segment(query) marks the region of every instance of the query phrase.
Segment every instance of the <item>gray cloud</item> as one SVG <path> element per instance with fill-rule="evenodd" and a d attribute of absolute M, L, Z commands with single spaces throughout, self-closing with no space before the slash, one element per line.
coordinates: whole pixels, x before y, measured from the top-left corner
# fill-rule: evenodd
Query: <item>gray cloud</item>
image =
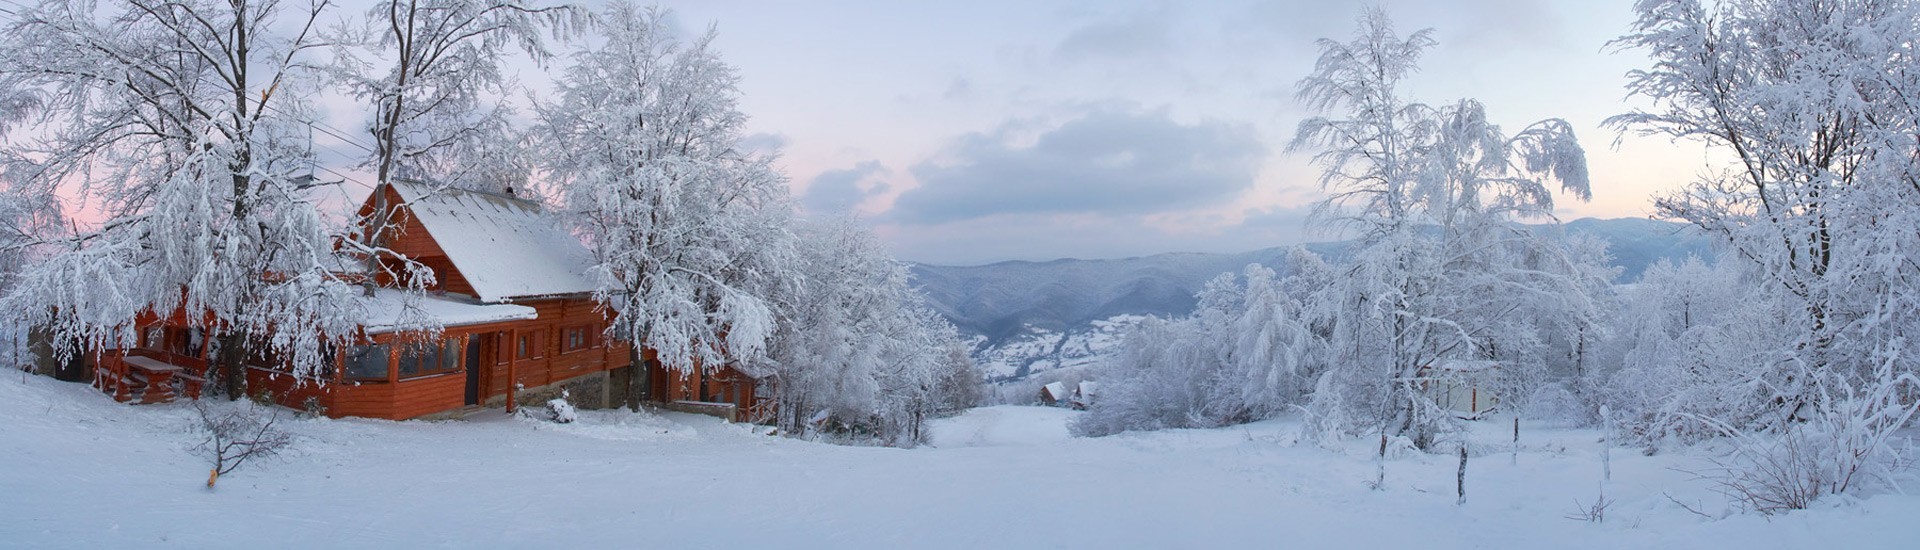
<path fill-rule="evenodd" d="M 863 188 L 861 182 L 887 174 L 888 170 L 877 161 L 866 161 L 857 164 L 852 168 L 826 171 L 815 177 L 803 192 L 802 203 L 809 213 L 826 214 L 848 211 L 869 197 L 886 192 L 890 187 L 887 183 L 876 181 Z"/>
<path fill-rule="evenodd" d="M 1170 119 L 1165 111 L 1135 112 L 1101 109 L 1042 133 L 1030 145 L 1014 140 L 1009 130 L 964 135 L 936 161 L 927 161 L 911 168 L 920 185 L 899 195 L 891 217 L 905 223 L 933 224 L 1005 214 L 1080 213 L 1103 214 L 1146 214 L 1175 211 L 1224 203 L 1251 186 L 1267 150 L 1249 127 L 1215 122 L 1182 124 Z"/>

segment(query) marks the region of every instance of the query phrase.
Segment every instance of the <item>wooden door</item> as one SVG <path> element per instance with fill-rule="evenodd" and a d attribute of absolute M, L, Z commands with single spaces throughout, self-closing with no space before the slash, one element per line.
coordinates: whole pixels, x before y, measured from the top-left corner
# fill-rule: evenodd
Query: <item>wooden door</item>
<path fill-rule="evenodd" d="M 492 379 L 491 375 L 498 357 L 501 339 L 496 331 L 471 335 L 468 339 L 465 364 L 466 372 L 465 403 L 469 405 L 479 405 L 491 393 Z"/>

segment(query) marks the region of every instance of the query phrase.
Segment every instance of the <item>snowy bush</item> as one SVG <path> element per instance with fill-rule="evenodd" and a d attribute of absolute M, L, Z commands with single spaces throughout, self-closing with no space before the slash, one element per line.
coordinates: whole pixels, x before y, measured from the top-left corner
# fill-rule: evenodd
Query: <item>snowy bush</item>
<path fill-rule="evenodd" d="M 1587 407 L 1587 403 L 1561 383 L 1551 383 L 1539 386 L 1526 400 L 1524 408 L 1519 410 L 1519 416 L 1566 426 L 1579 426 L 1590 425 L 1596 416 Z"/>
<path fill-rule="evenodd" d="M 1911 420 L 1920 405 L 1902 404 L 1898 393 L 1916 391 L 1916 380 L 1910 376 L 1881 385 L 1865 395 L 1831 396 L 1809 422 L 1795 424 L 1776 434 L 1743 432 L 1721 425 L 1738 447 L 1734 457 L 1715 461 L 1716 468 L 1702 473 L 1726 495 L 1751 510 L 1767 514 L 1806 508 L 1823 496 L 1847 493 L 1871 485 L 1887 487 L 1896 483 L 1895 476 L 1910 468 L 1915 457 L 1909 444 L 1893 434 Z"/>
<path fill-rule="evenodd" d="M 570 423 L 577 420 L 577 409 L 570 401 L 570 393 L 564 389 L 559 396 L 546 402 L 545 406 L 550 420 L 557 423 Z"/>

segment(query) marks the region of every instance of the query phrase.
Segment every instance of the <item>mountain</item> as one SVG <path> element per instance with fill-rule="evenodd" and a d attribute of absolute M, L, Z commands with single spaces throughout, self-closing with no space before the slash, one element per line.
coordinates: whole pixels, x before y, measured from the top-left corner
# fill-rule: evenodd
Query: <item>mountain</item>
<path fill-rule="evenodd" d="M 1599 237 L 1608 242 L 1612 265 L 1622 269 L 1615 282 L 1624 283 L 1637 281 L 1646 268 L 1662 260 L 1680 261 L 1690 256 L 1708 259 L 1715 257 L 1713 242 L 1710 237 L 1692 226 L 1643 218 L 1597 219 L 1583 218 L 1562 224 L 1567 233 L 1585 233 Z"/>
<path fill-rule="evenodd" d="M 1062 330 L 1118 315 L 1178 316 L 1193 311 L 1195 295 L 1208 279 L 1256 262 L 1274 266 L 1283 265 L 1289 248 L 1270 248 L 1235 254 L 1174 253 L 1123 259 L 1097 260 L 1063 259 L 1043 262 L 1011 261 L 979 266 L 941 266 L 918 264 L 911 266 L 915 283 L 929 299 L 930 305 L 964 331 L 996 342 L 1029 326 L 1052 330 Z M 1330 254 L 1345 245 L 1320 243 L 1306 246 L 1317 253 Z"/>
<path fill-rule="evenodd" d="M 932 307 L 965 332 L 976 337 L 975 359 L 988 366 L 989 376 L 1001 379 L 1021 379 L 1035 372 L 1093 362 L 1086 357 L 1104 355 L 1098 350 L 1114 343 L 1125 328 L 1147 316 L 1178 316 L 1190 313 L 1205 282 L 1222 273 L 1239 270 L 1251 262 L 1283 270 L 1290 247 L 1276 247 L 1234 254 L 1172 253 L 1121 259 L 1064 259 L 1041 262 L 1012 261 L 976 266 L 911 265 L 914 281 Z M 1622 269 L 1617 282 L 1634 282 L 1648 266 L 1660 260 L 1712 255 L 1709 238 L 1688 226 L 1646 219 L 1600 219 L 1584 218 L 1560 226 L 1568 234 L 1588 233 L 1609 242 L 1612 264 Z M 1337 263 L 1352 242 L 1308 243 L 1305 248 Z"/>

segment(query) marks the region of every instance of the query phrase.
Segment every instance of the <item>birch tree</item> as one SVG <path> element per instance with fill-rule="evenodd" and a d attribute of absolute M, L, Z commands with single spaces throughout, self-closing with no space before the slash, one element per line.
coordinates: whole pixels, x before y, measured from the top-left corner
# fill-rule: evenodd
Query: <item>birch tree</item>
<path fill-rule="evenodd" d="M 667 27 L 667 12 L 616 1 L 600 12 L 597 42 L 576 51 L 557 87 L 557 100 L 537 105 L 546 166 L 595 255 L 596 298 L 611 311 L 610 335 L 654 349 L 665 368 L 682 372 L 761 360 L 776 328 L 774 306 L 766 299 L 792 283 L 793 237 L 788 228 L 792 208 L 782 175 L 772 168 L 771 159 L 739 145 L 746 117 L 738 109 L 737 73 L 714 49 L 715 30 L 684 42 Z"/>
<path fill-rule="evenodd" d="M 1548 118 L 1510 134 L 1488 120 L 1485 107 L 1471 98 L 1436 107 L 1408 100 L 1398 86 L 1416 70 L 1420 55 L 1435 44 L 1428 29 L 1400 37 L 1382 10 L 1364 14 L 1351 41 L 1320 40 L 1321 54 L 1312 73 L 1298 83 L 1298 98 L 1321 115 L 1301 121 L 1291 150 L 1314 150 L 1329 197 L 1316 208 L 1316 216 L 1348 224 L 1363 241 L 1345 271 L 1316 303 L 1330 327 L 1332 368 L 1316 393 L 1315 418 L 1332 424 L 1335 432 L 1371 430 L 1407 437 L 1416 447 L 1429 448 L 1452 419 L 1419 391 L 1423 369 L 1450 359 L 1499 359 L 1523 357 L 1522 350 L 1502 349 L 1495 343 L 1518 327 L 1507 321 L 1529 301 L 1572 296 L 1581 286 L 1571 279 L 1576 260 L 1512 222 L 1518 219 L 1552 219 L 1554 183 L 1564 193 L 1585 201 L 1590 195 L 1584 155 L 1566 121 Z M 1575 297 L 1562 304 L 1584 308 Z"/>
<path fill-rule="evenodd" d="M 0 48 L 0 86 L 11 94 L 2 121 L 41 123 L 8 136 L 0 166 L 9 187 L 30 195 L 66 197 L 105 215 L 102 222 L 65 237 L 36 242 L 46 257 L 26 267 L 0 307 L 25 325 L 44 327 L 59 341 L 78 341 L 96 349 L 132 345 L 134 319 L 143 313 L 166 315 L 177 311 L 211 336 L 220 383 L 233 398 L 243 391 L 238 364 L 252 340 L 291 360 L 298 374 L 311 375 L 327 361 L 318 334 L 348 334 L 359 311 L 348 286 L 339 279 L 330 223 L 316 209 L 310 154 L 301 120 L 315 85 L 309 54 L 322 46 L 313 32 L 329 1 L 293 4 L 278 1 L 114 0 L 104 2 L 51 0 L 17 10 Z"/>

